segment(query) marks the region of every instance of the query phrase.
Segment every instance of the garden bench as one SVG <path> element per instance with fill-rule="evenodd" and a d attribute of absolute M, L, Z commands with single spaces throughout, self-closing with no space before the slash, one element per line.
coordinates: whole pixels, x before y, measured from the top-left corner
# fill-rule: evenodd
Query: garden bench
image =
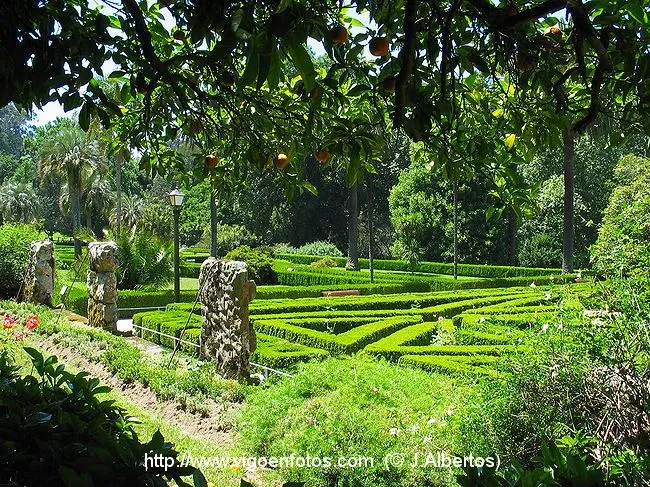
<path fill-rule="evenodd" d="M 360 295 L 360 291 L 358 290 L 350 289 L 352 290 L 344 290 L 326 291 L 322 291 L 322 296 L 326 297 L 345 296 L 351 296 Z"/>

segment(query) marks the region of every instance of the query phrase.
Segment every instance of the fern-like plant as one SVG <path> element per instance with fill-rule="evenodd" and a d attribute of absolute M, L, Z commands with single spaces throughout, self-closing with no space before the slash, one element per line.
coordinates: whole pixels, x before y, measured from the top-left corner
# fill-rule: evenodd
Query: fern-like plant
<path fill-rule="evenodd" d="M 119 289 L 130 289 L 159 288 L 170 282 L 173 277 L 173 247 L 170 241 L 164 240 L 147 232 L 130 230 L 124 227 L 118 236 L 112 233 L 111 238 L 117 245 L 118 268 L 117 273 Z"/>

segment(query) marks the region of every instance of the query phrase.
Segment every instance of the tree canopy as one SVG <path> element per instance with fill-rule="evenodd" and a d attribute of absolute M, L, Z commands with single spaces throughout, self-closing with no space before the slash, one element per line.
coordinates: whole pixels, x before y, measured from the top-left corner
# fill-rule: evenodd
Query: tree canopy
<path fill-rule="evenodd" d="M 302 182 L 302 156 L 330 146 L 333 161 L 340 155 L 353 174 L 366 171 L 375 154 L 381 128 L 402 129 L 414 140 L 423 141 L 430 155 L 449 169 L 473 163 L 509 168 L 514 153 L 526 158 L 556 140 L 567 125 L 580 133 L 602 114 L 616 118 L 617 125 L 650 132 L 650 88 L 646 82 L 650 69 L 648 0 L 562 0 L 493 2 L 489 0 L 457 0 L 438 2 L 419 0 L 356 1 L 346 6 L 330 1 L 215 2 L 208 0 L 166 0 L 157 2 L 104 0 L 94 4 L 83 0 L 8 0 L 0 5 L 1 30 L 0 106 L 12 102 L 27 107 L 57 100 L 67 109 L 80 108 L 81 127 L 88 127 L 92 115 L 113 126 L 122 141 L 144 154 L 142 166 L 152 173 L 182 172 L 227 183 L 243 179 L 251 166 L 271 165 L 280 153 L 288 155 L 290 165 L 283 176 L 292 183 Z M 181 136 L 197 146 L 193 165 L 178 155 L 171 144 Z M 315 64 L 307 42 L 320 46 L 328 54 L 326 64 Z M 459 156 L 459 149 L 479 143 L 478 160 Z M 100 81 L 103 75 L 119 86 L 110 97 Z M 220 162 L 207 168 L 203 158 L 208 153 L 216 153 Z"/>

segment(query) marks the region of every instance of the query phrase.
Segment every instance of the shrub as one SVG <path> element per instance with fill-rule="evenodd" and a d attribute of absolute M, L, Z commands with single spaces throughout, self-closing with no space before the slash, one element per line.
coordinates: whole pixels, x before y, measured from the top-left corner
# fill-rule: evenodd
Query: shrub
<path fill-rule="evenodd" d="M 547 233 L 532 234 L 529 238 L 522 241 L 518 254 L 519 262 L 522 266 L 543 267 L 559 267 L 562 262 L 562 253 L 561 240 L 552 236 Z"/>
<path fill-rule="evenodd" d="M 325 257 L 317 261 L 311 263 L 310 265 L 314 267 L 323 268 L 337 267 L 337 261 L 333 259 L 330 257 Z"/>
<path fill-rule="evenodd" d="M 646 273 L 650 263 L 650 172 L 647 168 L 650 163 L 650 159 L 629 156 L 619 160 L 620 185 L 613 191 L 600 228 L 597 241 L 591 249 L 595 268 L 602 273 L 615 276 L 621 274 L 625 275 Z M 629 179 L 630 167 L 638 166 L 633 178 Z"/>
<path fill-rule="evenodd" d="M 306 255 L 314 255 L 323 256 L 340 257 L 344 254 L 333 244 L 329 242 L 325 241 L 315 241 L 303 245 L 297 249 L 296 248 L 296 253 Z"/>
<path fill-rule="evenodd" d="M 33 240 L 39 240 L 42 235 L 31 226 L 24 224 L 5 224 L 0 227 L 0 298 L 15 298 L 21 288 L 24 276 L 29 260 L 30 245 Z"/>
<path fill-rule="evenodd" d="M 223 256 L 241 246 L 257 247 L 260 243 L 261 239 L 243 225 L 238 225 L 220 224 L 217 230 L 217 255 Z M 208 249 L 210 248 L 210 229 L 208 228 L 204 232 L 199 245 Z"/>
<path fill-rule="evenodd" d="M 158 431 L 148 443 L 141 443 L 125 410 L 114 405 L 112 401 L 103 401 L 100 395 L 111 390 L 83 374 L 73 374 L 57 363 L 56 357 L 43 357 L 37 350 L 26 348 L 36 374 L 21 376 L 18 368 L 9 363 L 4 355 L 0 355 L 0 374 L 3 378 L 3 386 L 0 390 L 0 449 L 3 453 L 0 468 L 0 477 L 16 485 L 107 485 L 115 483 L 134 486 L 161 485 L 179 476 L 195 475 L 195 485 L 205 485 L 204 476 L 193 467 L 147 468 L 142 461 L 146 454 L 174 458 L 179 455 Z"/>
<path fill-rule="evenodd" d="M 146 232 L 131 230 L 123 230 L 118 238 L 114 235 L 117 246 L 117 257 L 119 264 L 117 271 L 119 289 L 140 289 L 146 287 L 158 288 L 171 281 L 173 274 L 173 256 L 171 243 Z"/>
<path fill-rule="evenodd" d="M 225 257 L 226 260 L 235 260 L 245 262 L 248 268 L 249 278 L 255 280 L 257 284 L 272 284 L 276 281 L 274 272 L 272 267 L 273 261 L 271 255 L 259 249 L 252 249 L 247 246 L 242 246 L 230 252 Z"/>

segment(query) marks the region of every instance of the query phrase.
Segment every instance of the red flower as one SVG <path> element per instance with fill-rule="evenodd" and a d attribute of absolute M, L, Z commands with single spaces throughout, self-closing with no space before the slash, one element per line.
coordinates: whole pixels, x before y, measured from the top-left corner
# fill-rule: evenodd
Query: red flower
<path fill-rule="evenodd" d="M 12 317 L 7 315 L 7 316 L 4 317 L 3 322 L 3 329 L 11 329 L 14 327 L 15 323 L 15 319 Z"/>
<path fill-rule="evenodd" d="M 23 332 L 19 331 L 16 331 L 14 334 L 14 339 L 17 341 L 22 341 L 25 337 L 26 336 Z"/>
<path fill-rule="evenodd" d="M 40 318 L 37 316 L 31 316 L 27 318 L 25 325 L 26 328 L 30 330 L 34 330 L 35 329 L 39 326 L 40 322 Z"/>

